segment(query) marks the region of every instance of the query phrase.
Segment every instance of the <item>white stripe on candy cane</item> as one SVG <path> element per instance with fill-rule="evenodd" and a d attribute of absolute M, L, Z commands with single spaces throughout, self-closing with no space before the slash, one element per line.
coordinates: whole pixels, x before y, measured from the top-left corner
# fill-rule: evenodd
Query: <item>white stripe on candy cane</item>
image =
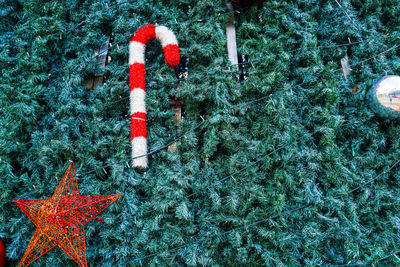
<path fill-rule="evenodd" d="M 132 156 L 134 167 L 146 167 L 148 166 L 147 151 L 147 139 L 144 137 L 136 137 L 131 140 L 132 150 Z"/>
<path fill-rule="evenodd" d="M 136 63 L 139 63 L 144 64 L 145 62 L 145 45 L 139 42 L 133 41 L 131 41 L 129 45 L 129 65 Z"/>
<path fill-rule="evenodd" d="M 156 39 L 161 42 L 162 47 L 164 48 L 166 46 L 171 44 L 178 45 L 178 43 L 174 33 L 164 26 L 157 26 L 155 30 L 156 34 Z"/>
<path fill-rule="evenodd" d="M 145 100 L 146 93 L 145 90 L 138 88 L 134 88 L 130 93 L 130 113 L 131 115 L 137 112 L 139 112 L 146 113 Z"/>

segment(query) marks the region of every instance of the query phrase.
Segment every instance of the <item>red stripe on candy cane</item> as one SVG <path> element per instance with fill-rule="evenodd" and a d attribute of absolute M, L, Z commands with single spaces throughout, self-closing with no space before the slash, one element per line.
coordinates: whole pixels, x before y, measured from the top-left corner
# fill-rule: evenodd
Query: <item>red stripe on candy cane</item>
<path fill-rule="evenodd" d="M 163 54 L 164 52 L 166 62 L 171 66 L 176 66 L 179 64 L 180 58 L 181 57 L 176 57 L 176 55 L 179 55 L 179 49 L 178 45 L 172 44 L 168 44 L 170 45 L 166 45 L 163 49 Z"/>
<path fill-rule="evenodd" d="M 156 34 L 155 31 L 156 25 L 154 24 L 148 24 L 138 29 L 138 31 L 132 36 L 131 41 L 135 41 L 145 44 L 149 41 L 153 40 L 156 38 Z"/>
<path fill-rule="evenodd" d="M 146 137 L 147 139 L 146 120 L 147 116 L 146 113 L 145 113 L 138 112 L 131 115 L 131 140 L 136 137 Z"/>
<path fill-rule="evenodd" d="M 130 65 L 129 69 L 130 77 L 130 90 L 132 90 L 136 88 L 139 88 L 145 90 L 145 76 L 146 72 L 144 64 L 139 63 L 135 63 L 131 65 Z"/>

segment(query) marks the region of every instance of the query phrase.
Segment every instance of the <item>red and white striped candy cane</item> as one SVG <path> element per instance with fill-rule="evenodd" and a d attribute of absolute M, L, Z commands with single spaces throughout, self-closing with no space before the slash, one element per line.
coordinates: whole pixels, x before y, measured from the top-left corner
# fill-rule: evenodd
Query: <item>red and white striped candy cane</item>
<path fill-rule="evenodd" d="M 146 119 L 145 96 L 145 49 L 146 43 L 154 39 L 156 39 L 161 42 L 165 59 L 168 64 L 173 67 L 179 65 L 180 57 L 178 44 L 174 33 L 164 26 L 161 26 L 153 24 L 148 24 L 136 30 L 138 31 L 132 36 L 129 47 L 129 61 L 130 83 L 130 99 L 131 133 L 132 155 L 132 163 L 135 168 L 147 168 L 148 163 L 147 156 L 147 140 Z"/>

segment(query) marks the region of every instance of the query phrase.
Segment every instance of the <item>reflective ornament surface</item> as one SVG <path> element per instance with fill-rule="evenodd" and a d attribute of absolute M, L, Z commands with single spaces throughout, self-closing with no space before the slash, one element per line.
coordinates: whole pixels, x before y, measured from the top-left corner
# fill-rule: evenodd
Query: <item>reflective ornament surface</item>
<path fill-rule="evenodd" d="M 394 118 L 400 118 L 400 76 L 394 76 L 386 76 L 377 81 L 371 89 L 369 93 L 370 105 L 373 111 L 379 116 L 383 118 L 393 119 Z"/>

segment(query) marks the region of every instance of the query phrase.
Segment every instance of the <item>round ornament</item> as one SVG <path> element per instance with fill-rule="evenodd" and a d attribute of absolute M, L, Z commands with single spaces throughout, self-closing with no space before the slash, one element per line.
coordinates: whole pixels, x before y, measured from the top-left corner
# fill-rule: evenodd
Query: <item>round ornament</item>
<path fill-rule="evenodd" d="M 371 109 L 379 116 L 386 119 L 393 119 L 400 118 L 400 76 L 389 75 L 391 76 L 386 76 L 377 81 L 371 89 L 368 94 Z"/>

